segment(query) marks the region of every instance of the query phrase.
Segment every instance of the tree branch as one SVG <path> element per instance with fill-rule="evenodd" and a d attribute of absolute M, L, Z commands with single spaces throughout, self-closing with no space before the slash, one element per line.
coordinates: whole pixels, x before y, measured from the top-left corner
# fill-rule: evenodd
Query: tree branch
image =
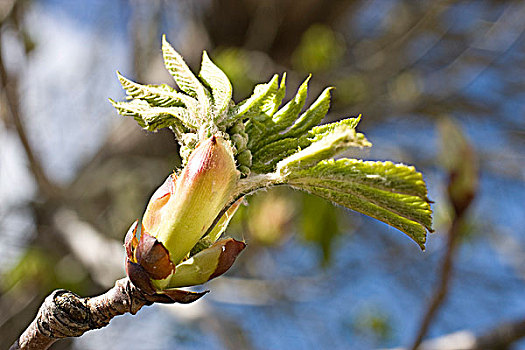
<path fill-rule="evenodd" d="M 136 314 L 143 306 L 147 306 L 156 302 L 163 303 L 190 303 L 202 297 L 205 293 L 197 293 L 175 290 L 169 294 L 157 294 L 149 295 L 133 285 L 127 277 L 116 281 L 115 285 L 105 293 L 95 297 L 81 297 L 69 291 L 60 289 L 53 292 L 46 298 L 40 308 L 36 317 L 18 339 L 10 348 L 10 350 L 44 350 L 60 339 L 71 337 L 78 337 L 90 330 L 98 329 L 107 326 L 113 317 L 127 313 Z"/>
<path fill-rule="evenodd" d="M 2 56 L 3 45 L 2 44 L 2 35 L 0 35 L 0 87 L 6 101 L 7 111 L 13 125 L 19 138 L 28 159 L 30 169 L 34 177 L 40 191 L 44 194 L 49 197 L 55 196 L 59 189 L 47 176 L 39 160 L 35 154 L 28 138 L 20 109 L 20 97 L 18 93 L 18 81 L 17 77 L 10 75 L 4 62 Z"/>
<path fill-rule="evenodd" d="M 441 267 L 441 271 L 438 284 L 435 289 L 433 296 L 424 315 L 420 328 L 410 349 L 414 350 L 418 349 L 422 342 L 445 299 L 448 293 L 451 278 L 454 271 L 454 261 L 458 247 L 460 243 L 466 220 L 466 212 L 476 195 L 478 183 L 478 162 L 475 152 L 459 128 L 451 121 L 440 123 L 442 142 L 449 149 L 444 149 L 443 154 L 447 159 L 446 164 L 449 174 L 447 193 L 453 212 L 452 222 L 448 232 L 447 249 Z"/>
<path fill-rule="evenodd" d="M 428 330 L 438 311 L 442 305 L 448 293 L 450 280 L 452 276 L 454 263 L 455 252 L 456 252 L 460 235 L 458 234 L 459 228 L 463 220 L 459 217 L 456 217 L 452 223 L 451 227 L 448 233 L 447 249 L 443 261 L 439 282 L 435 290 L 432 298 L 427 309 L 416 337 L 410 349 L 415 350 L 420 346 Z"/>
<path fill-rule="evenodd" d="M 127 277 L 117 281 L 113 287 L 105 293 L 99 296 L 91 298 L 82 298 L 71 292 L 64 290 L 56 290 L 47 297 L 41 306 L 36 317 L 15 343 L 11 346 L 10 350 L 23 349 L 46 349 L 59 339 L 69 337 L 77 337 L 89 330 L 105 327 L 113 317 L 127 313 L 135 314 L 145 305 L 151 304 L 140 290 L 133 286 Z"/>
<path fill-rule="evenodd" d="M 421 350 L 430 350 L 434 349 L 447 350 L 455 350 L 459 349 L 466 350 L 498 350 L 509 349 L 513 343 L 525 338 L 525 319 L 522 319 L 503 323 L 477 336 L 472 330 L 463 330 L 441 336 L 422 342 L 419 348 Z M 399 347 L 390 349 L 391 350 L 406 350 L 405 348 Z"/>

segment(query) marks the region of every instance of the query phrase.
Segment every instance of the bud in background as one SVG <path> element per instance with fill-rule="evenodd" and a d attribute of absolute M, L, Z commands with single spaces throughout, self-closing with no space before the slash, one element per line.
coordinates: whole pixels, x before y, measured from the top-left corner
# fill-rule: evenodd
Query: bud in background
<path fill-rule="evenodd" d="M 236 168 L 231 145 L 221 137 L 213 136 L 208 139 L 200 142 L 190 156 L 187 164 L 178 177 L 174 174 L 170 175 L 151 198 L 143 218 L 139 239 L 137 236 L 138 222 L 133 225 L 126 236 L 127 272 L 133 283 L 145 291 L 151 293 L 165 293 L 167 289 L 201 284 L 224 273 L 230 268 L 238 254 L 244 249 L 245 244 L 230 238 L 217 241 L 238 206 L 238 201 L 225 212 L 226 207 L 234 201 L 233 192 L 240 177 L 240 173 Z M 193 249 L 197 244 L 199 249 Z M 217 223 L 217 227 L 211 227 Z"/>

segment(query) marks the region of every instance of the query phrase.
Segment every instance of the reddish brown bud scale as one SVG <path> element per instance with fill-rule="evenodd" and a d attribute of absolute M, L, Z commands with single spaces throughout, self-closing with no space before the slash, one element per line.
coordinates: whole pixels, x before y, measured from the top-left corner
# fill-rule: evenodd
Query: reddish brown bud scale
<path fill-rule="evenodd" d="M 209 278 L 210 280 L 221 275 L 227 271 L 233 264 L 240 253 L 247 245 L 243 242 L 232 239 L 228 239 L 222 247 L 222 253 L 220 254 L 218 263 L 215 271 Z"/>
<path fill-rule="evenodd" d="M 143 231 L 136 249 L 136 257 L 137 263 L 141 265 L 150 276 L 153 279 L 161 280 L 167 278 L 174 270 L 174 266 L 169 257 L 169 253 L 165 247 L 153 237 L 146 232 Z"/>
<path fill-rule="evenodd" d="M 156 289 L 152 285 L 150 276 L 140 264 L 131 261 L 127 258 L 126 265 L 126 272 L 129 278 L 134 285 L 140 289 L 145 293 L 151 295 L 156 293 Z"/>
<path fill-rule="evenodd" d="M 175 301 L 179 303 L 186 304 L 196 301 L 209 292 L 210 291 L 196 292 L 189 291 L 178 289 L 167 289 L 156 295 L 160 298 L 162 297 L 166 297 L 170 299 L 165 301 L 160 300 L 155 302 L 160 302 L 171 303 Z"/>
<path fill-rule="evenodd" d="M 138 220 L 136 220 L 131 226 L 128 230 L 128 231 L 125 237 L 125 242 L 124 244 L 126 251 L 127 258 L 135 262 L 134 251 L 138 243 L 138 241 L 136 237 L 136 233 L 138 226 Z"/>

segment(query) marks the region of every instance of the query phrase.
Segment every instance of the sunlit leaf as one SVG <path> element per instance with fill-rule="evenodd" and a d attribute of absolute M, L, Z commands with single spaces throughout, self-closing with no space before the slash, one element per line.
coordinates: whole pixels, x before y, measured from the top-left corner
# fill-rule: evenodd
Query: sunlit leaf
<path fill-rule="evenodd" d="M 213 98 L 213 106 L 215 122 L 220 123 L 225 116 L 223 115 L 226 113 L 230 103 L 232 95 L 232 87 L 230 81 L 223 71 L 214 64 L 209 58 L 206 52 L 204 50 L 202 58 L 201 69 L 199 75 L 200 77 L 209 88 Z"/>
<path fill-rule="evenodd" d="M 129 98 L 140 99 L 144 100 L 154 106 L 161 107 L 184 106 L 195 109 L 197 101 L 189 96 L 179 93 L 169 86 L 165 84 L 159 85 L 142 85 L 134 82 L 124 77 L 117 71 L 117 76 L 122 86 L 125 90 Z"/>
<path fill-rule="evenodd" d="M 431 229 L 431 211 L 426 194 L 426 189 L 420 173 L 416 172 L 413 167 L 387 162 L 365 162 L 358 160 L 342 159 L 337 161 L 331 160 L 321 161 L 317 166 L 290 173 L 287 178 L 290 185 L 329 200 L 335 203 L 362 213 L 380 220 L 404 232 L 423 248 L 426 240 L 426 231 Z"/>
<path fill-rule="evenodd" d="M 209 117 L 210 107 L 210 100 L 209 93 L 206 89 L 189 68 L 180 54 L 176 52 L 173 48 L 167 41 L 165 36 L 163 36 L 162 43 L 162 48 L 165 65 L 167 69 L 173 77 L 180 89 L 192 97 L 196 97 L 199 103 L 201 113 L 200 118 L 204 119 Z"/>

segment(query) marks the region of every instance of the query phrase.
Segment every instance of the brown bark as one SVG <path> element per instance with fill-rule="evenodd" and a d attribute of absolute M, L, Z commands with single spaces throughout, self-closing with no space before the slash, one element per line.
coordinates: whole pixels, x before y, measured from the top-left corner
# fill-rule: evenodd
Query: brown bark
<path fill-rule="evenodd" d="M 136 314 L 143 306 L 152 304 L 156 302 L 163 303 L 190 303 L 202 297 L 206 292 L 202 293 L 187 292 L 182 290 L 175 290 L 169 291 L 165 294 L 146 294 L 141 290 L 133 285 L 127 277 L 116 281 L 115 285 L 108 291 L 96 297 L 81 297 L 69 291 L 60 289 L 53 292 L 46 298 L 40 308 L 36 317 L 18 339 L 10 348 L 10 350 L 42 350 L 47 349 L 57 340 L 70 337 L 78 337 L 90 330 L 97 329 L 107 326 L 113 317 L 127 313 Z"/>
<path fill-rule="evenodd" d="M 10 350 L 23 349 L 46 349 L 59 339 L 70 337 L 77 337 L 89 330 L 101 328 L 107 325 L 113 317 L 127 313 L 135 314 L 145 305 L 150 305 L 152 301 L 138 289 L 133 286 L 127 277 L 117 281 L 112 288 L 100 296 L 83 298 L 71 292 L 64 290 L 56 290 L 47 297 L 41 306 L 36 317 L 15 343 L 11 346 Z"/>

